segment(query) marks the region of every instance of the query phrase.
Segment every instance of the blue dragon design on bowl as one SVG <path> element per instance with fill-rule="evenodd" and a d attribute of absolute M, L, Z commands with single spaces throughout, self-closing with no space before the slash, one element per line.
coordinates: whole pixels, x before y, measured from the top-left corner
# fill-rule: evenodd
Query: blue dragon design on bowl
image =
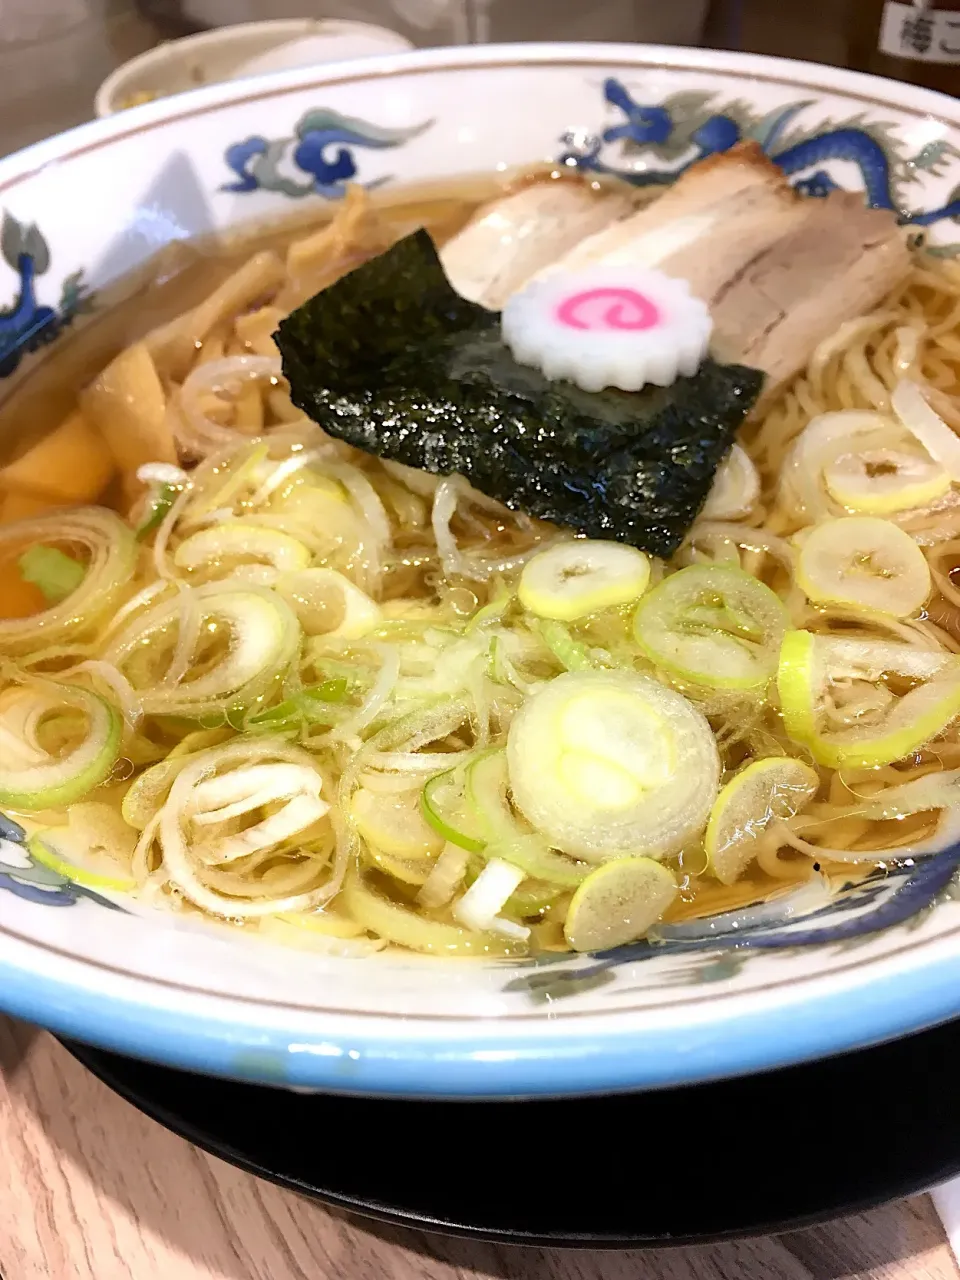
<path fill-rule="evenodd" d="M 667 955 L 690 958 L 692 964 L 677 966 L 658 980 L 668 985 L 690 985 L 733 977 L 753 954 L 790 951 L 811 946 L 851 947 L 883 930 L 917 924 L 936 903 L 960 893 L 956 875 L 960 864 L 960 842 L 932 856 L 916 862 L 909 858 L 893 870 L 878 870 L 832 894 L 824 888 L 820 905 L 811 906 L 809 888 L 803 887 L 770 902 L 749 909 L 753 921 L 745 925 L 741 911 L 680 924 L 661 925 L 645 940 L 595 955 L 545 954 L 528 961 L 510 962 L 504 968 L 523 971 L 506 982 L 505 990 L 522 992 L 536 1002 L 551 1001 L 612 982 L 621 965 Z M 118 903 L 36 861 L 31 855 L 26 833 L 20 824 L 0 813 L 0 888 L 36 905 L 68 907 L 87 900 L 112 910 L 125 910 Z"/>
<path fill-rule="evenodd" d="M 117 903 L 87 887 L 76 883 L 58 872 L 36 861 L 30 852 L 27 841 L 27 834 L 21 825 L 0 812 L 0 889 L 5 890 L 24 900 L 38 905 L 69 908 L 86 899 L 114 911 L 124 910 Z"/>
<path fill-rule="evenodd" d="M 960 185 L 954 188 L 944 205 L 926 210 L 910 210 L 905 189 L 924 174 L 939 176 L 950 162 L 960 159 L 960 152 L 947 141 L 931 142 L 909 158 L 891 126 L 858 115 L 845 121 L 805 129 L 797 119 L 814 99 L 791 102 L 761 116 L 750 104 L 737 100 L 716 104 L 715 93 L 687 91 L 672 95 L 659 105 L 638 103 L 620 80 L 609 76 L 603 83 L 604 100 L 624 117 L 598 134 L 564 134 L 558 163 L 624 179 L 636 187 L 671 184 L 689 165 L 732 148 L 737 142 L 754 140 L 788 176 L 799 175 L 793 185 L 804 195 L 822 197 L 842 187 L 826 166 L 840 161 L 857 167 L 867 203 L 873 207 L 897 211 L 904 224 L 923 229 L 943 220 L 960 221 Z M 932 247 L 940 255 L 960 254 L 959 243 Z M 616 147 L 619 163 L 607 158 L 607 148 Z M 646 157 L 662 164 L 635 164 Z"/>
<path fill-rule="evenodd" d="M 0 378 L 7 378 L 16 371 L 25 355 L 51 343 L 82 313 L 89 311 L 94 303 L 94 295 L 85 287 L 82 270 L 71 273 L 62 282 L 60 299 L 56 308 L 41 304 L 37 297 L 37 280 L 50 270 L 51 258 L 47 242 L 35 224 L 24 225 L 6 211 L 0 226 L 0 255 L 18 277 L 19 287 L 12 303 L 7 308 L 0 307 Z"/>
<path fill-rule="evenodd" d="M 258 134 L 228 145 L 224 154 L 226 164 L 237 176 L 235 181 L 224 184 L 220 189 L 227 192 L 246 193 L 263 190 L 294 198 L 317 195 L 327 199 L 340 199 L 345 193 L 347 183 L 356 178 L 358 171 L 355 149 L 383 150 L 395 148 L 424 132 L 434 122 L 430 121 L 408 128 L 386 128 L 324 108 L 306 112 L 296 125 L 292 136 L 271 139 Z M 294 176 L 282 173 L 281 165 L 293 165 Z M 366 185 L 379 186 L 391 179 L 382 177 Z M 306 180 L 300 179 L 296 171 L 306 176 Z"/>
<path fill-rule="evenodd" d="M 914 928 L 938 902 L 960 895 L 957 873 L 960 863 L 960 842 L 916 863 L 909 859 L 894 869 L 873 871 L 857 882 L 845 885 L 821 906 L 812 908 L 804 887 L 758 907 L 680 924 L 658 926 L 647 939 L 608 952 L 578 959 L 565 955 L 539 957 L 535 968 L 509 981 L 507 990 L 522 991 L 539 1003 L 612 983 L 618 967 L 660 956 L 689 957 L 691 964 L 677 966 L 659 978 L 660 984 L 682 986 L 722 980 L 735 976 L 752 956 L 762 952 L 787 954 L 806 947 L 851 948 L 882 931 L 898 927 Z M 744 924 L 745 911 L 752 917 L 752 923 Z"/>

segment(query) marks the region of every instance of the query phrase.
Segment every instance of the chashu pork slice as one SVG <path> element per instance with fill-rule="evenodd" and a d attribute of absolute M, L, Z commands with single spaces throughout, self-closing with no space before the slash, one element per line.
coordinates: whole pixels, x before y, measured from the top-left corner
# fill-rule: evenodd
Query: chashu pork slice
<path fill-rule="evenodd" d="M 713 349 L 718 358 L 734 360 L 764 371 L 767 376 L 766 394 L 802 370 L 818 345 L 846 322 L 870 312 L 905 279 L 911 265 L 904 232 L 890 211 L 867 208 L 860 193 L 834 192 L 825 198 L 802 201 L 804 217 L 800 225 L 774 244 L 756 255 L 709 300 L 715 323 Z"/>
<path fill-rule="evenodd" d="M 539 275 L 604 266 L 651 268 L 688 280 L 692 292 L 708 303 L 714 320 L 712 352 L 719 360 L 747 364 L 766 373 L 766 395 L 803 368 L 817 345 L 848 319 L 867 313 L 907 276 L 910 261 L 904 234 L 892 212 L 868 209 L 859 194 L 835 192 L 825 199 L 802 198 L 755 143 L 744 143 L 691 167 L 660 199 L 585 240 Z"/>
<path fill-rule="evenodd" d="M 635 202 L 629 190 L 594 189 L 585 183 L 549 179 L 532 184 L 482 206 L 464 227 L 439 250 L 446 274 L 459 294 L 492 310 L 501 310 L 505 300 L 545 266 L 564 255 L 571 247 L 630 214 Z"/>
<path fill-rule="evenodd" d="M 722 277 L 797 223 L 801 201 L 780 170 L 766 156 L 756 143 L 746 143 L 694 165 L 656 200 L 629 217 L 582 241 L 561 259 L 548 265 L 539 275 L 590 269 L 598 265 L 657 269 L 698 282 L 695 292 L 707 299 Z"/>

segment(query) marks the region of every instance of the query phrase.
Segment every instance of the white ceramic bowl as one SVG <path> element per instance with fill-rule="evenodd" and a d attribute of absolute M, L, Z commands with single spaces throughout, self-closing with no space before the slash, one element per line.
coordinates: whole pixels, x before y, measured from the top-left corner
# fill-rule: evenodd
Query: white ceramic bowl
<path fill-rule="evenodd" d="M 402 35 L 383 27 L 361 22 L 312 19 L 288 19 L 231 25 L 162 43 L 122 64 L 103 81 L 94 99 L 95 114 L 102 118 L 135 105 L 220 82 L 274 72 L 408 50 L 413 47 Z"/>
<path fill-rule="evenodd" d="M 922 1027 L 960 1013 L 960 902 L 953 900 L 958 847 L 825 904 L 804 893 L 773 905 L 752 929 L 730 933 L 725 921 L 671 928 L 666 942 L 601 956 L 548 956 L 535 963 L 446 962 L 397 953 L 364 960 L 321 958 L 214 928 L 185 924 L 131 902 L 111 904 L 34 864 L 11 825 L 0 850 L 0 1006 L 58 1030 L 114 1049 L 200 1070 L 306 1088 L 426 1095 L 558 1094 L 652 1086 L 746 1072 L 862 1045 Z M 249 222 L 342 194 L 345 179 L 394 183 L 562 159 L 644 183 L 661 182 L 684 164 L 748 133 L 758 139 L 807 193 L 835 184 L 866 189 L 873 203 L 902 208 L 945 255 L 960 251 L 960 103 L 930 93 L 828 68 L 732 54 L 636 46 L 527 46 L 431 51 L 217 86 L 134 110 L 44 143 L 0 163 L 0 203 L 26 251 L 4 268 L 0 297 L 12 305 L 0 318 L 0 370 L 9 388 L 56 348 L 66 325 L 95 322 L 97 293 L 169 241 Z M 48 346 L 31 353 L 23 336 L 39 319 Z M 90 317 L 79 314 L 78 298 L 93 304 Z"/>

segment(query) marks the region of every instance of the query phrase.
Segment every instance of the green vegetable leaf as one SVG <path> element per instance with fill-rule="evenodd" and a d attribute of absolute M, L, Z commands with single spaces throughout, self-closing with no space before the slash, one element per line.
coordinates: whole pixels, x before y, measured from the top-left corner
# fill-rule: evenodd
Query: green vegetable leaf
<path fill-rule="evenodd" d="M 171 508 L 180 491 L 178 486 L 171 484 L 163 484 L 151 495 L 151 504 L 146 513 L 143 521 L 137 529 L 135 535 L 140 542 L 157 529 Z"/>
<path fill-rule="evenodd" d="M 344 277 L 303 305 L 282 323 L 276 335 L 294 402 L 328 432 L 373 454 L 440 474 L 461 473 L 482 492 L 532 515 L 562 523 L 594 537 L 615 538 L 664 556 L 677 548 L 704 503 L 717 468 L 761 388 L 763 377 L 757 370 L 706 360 L 695 376 L 633 394 L 611 389 L 589 394 L 569 382 L 547 380 L 538 370 L 517 364 L 500 337 L 500 315 L 461 298 L 450 285 L 429 236 L 421 230 Z"/>
<path fill-rule="evenodd" d="M 248 728 L 278 731 L 296 727 L 302 724 L 333 724 L 337 722 L 339 708 L 335 706 L 346 698 L 348 690 L 347 680 L 340 678 L 334 678 L 304 689 L 300 693 L 270 709 L 259 712 L 250 717 L 247 722 Z"/>
<path fill-rule="evenodd" d="M 561 623 L 553 620 L 541 619 L 539 623 L 539 629 L 547 646 L 567 671 L 594 670 L 599 665 L 592 660 L 585 645 L 573 638 L 568 628 Z"/>
<path fill-rule="evenodd" d="M 86 569 L 80 562 L 56 548 L 40 545 L 33 545 L 18 558 L 18 569 L 23 580 L 38 587 L 49 604 L 59 603 L 79 587 L 85 577 Z"/>

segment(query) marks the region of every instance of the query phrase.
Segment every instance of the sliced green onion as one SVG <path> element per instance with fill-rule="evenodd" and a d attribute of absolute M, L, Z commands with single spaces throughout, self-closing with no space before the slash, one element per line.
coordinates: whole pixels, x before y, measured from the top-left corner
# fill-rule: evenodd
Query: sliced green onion
<path fill-rule="evenodd" d="M 594 870 L 573 895 L 564 924 L 564 934 L 569 945 L 576 951 L 595 951 L 620 946 L 642 937 L 661 916 L 677 895 L 678 887 L 673 875 L 668 869 L 649 857 L 615 859 Z"/>
<path fill-rule="evenodd" d="M 122 731 L 122 716 L 105 698 L 81 688 L 45 682 L 40 684 L 10 688 L 0 695 L 0 803 L 22 811 L 56 809 L 83 798 L 107 777 L 119 756 Z M 40 736 L 47 738 L 57 733 L 58 722 L 78 711 L 86 724 L 81 740 L 60 755 L 50 754 Z M 75 724 L 70 723 L 63 729 L 68 744 L 75 735 Z"/>
<path fill-rule="evenodd" d="M 133 892 L 138 885 L 131 875 L 124 875 L 119 863 L 114 871 L 100 869 L 107 863 L 107 859 L 93 860 L 88 858 L 87 862 L 95 863 L 90 865 L 78 860 L 78 855 L 71 850 L 69 856 L 57 847 L 58 829 L 51 829 L 34 835 L 28 842 L 28 851 L 35 861 L 71 881 L 92 888 L 118 892 Z"/>
<path fill-rule="evenodd" d="M 382 623 L 381 607 L 344 575 L 330 568 L 316 567 L 288 573 L 278 580 L 276 589 L 295 611 L 307 635 L 320 635 L 325 639 L 353 639 L 366 634 Z"/>
<path fill-rule="evenodd" d="M 541 836 L 523 829 L 511 809 L 508 798 L 509 777 L 506 749 L 491 749 L 478 754 L 465 770 L 465 796 L 468 804 L 486 838 L 483 855 L 500 857 L 523 869 L 529 876 L 572 888 L 580 883 L 590 869 L 550 849 Z"/>
<path fill-rule="evenodd" d="M 359 659 L 356 663 L 343 661 L 327 655 L 324 649 L 324 637 L 306 639 L 304 643 L 304 661 L 323 677 L 323 683 L 342 680 L 349 694 L 366 691 L 374 682 L 377 675 L 372 657 L 369 664 Z"/>
<path fill-rule="evenodd" d="M 508 784 L 507 756 L 503 749 L 489 749 L 478 754 L 462 771 L 462 783 L 451 783 L 450 817 L 459 824 L 458 835 L 464 839 L 464 829 L 478 833 L 475 847 L 471 850 L 487 859 L 499 858 L 524 871 L 527 876 L 565 887 L 576 887 L 589 872 L 589 868 L 553 851 L 541 835 L 524 830 L 511 810 L 507 796 Z"/>
<path fill-rule="evenodd" d="M 447 843 L 432 867 L 417 896 L 417 903 L 429 909 L 436 909 L 449 903 L 465 876 L 470 855 L 467 850 L 453 843 Z"/>
<path fill-rule="evenodd" d="M 354 794 L 350 806 L 350 815 L 360 835 L 379 852 L 404 859 L 419 860 L 429 859 L 440 853 L 443 846 L 443 838 L 427 823 L 417 802 L 419 798 L 415 792 L 389 793 L 372 791 L 361 786 Z"/>
<path fill-rule="evenodd" d="M 721 790 L 714 804 L 704 838 L 704 848 L 714 875 L 722 884 L 733 884 L 756 855 L 757 839 L 773 820 L 790 818 L 802 809 L 817 792 L 820 777 L 809 765 L 790 757 L 774 757 L 754 761 L 732 778 Z"/>
<path fill-rule="evenodd" d="M 749 689 L 765 684 L 775 672 L 780 643 L 788 625 L 786 610 L 775 593 L 748 573 L 728 565 L 694 565 L 670 575 L 638 604 L 634 622 L 635 638 L 646 656 L 666 673 L 685 681 L 714 688 Z"/>
<path fill-rule="evenodd" d="M 191 535 L 179 544 L 172 558 L 177 567 L 192 572 L 200 570 L 217 571 L 221 578 L 232 572 L 239 573 L 250 566 L 250 560 L 269 566 L 278 573 L 287 573 L 307 568 L 312 557 L 310 550 L 299 540 L 279 530 L 242 519 L 216 524 Z M 235 570 L 236 562 L 246 562 Z"/>
<path fill-rule="evenodd" d="M 135 570 L 138 548 L 132 532 L 114 512 L 95 507 L 84 507 L 0 526 L 0 560 L 25 553 L 30 548 L 49 550 L 58 545 L 75 545 L 87 552 L 85 569 L 74 590 L 58 602 L 31 617 L 0 619 L 0 651 L 10 656 L 29 653 L 41 647 L 51 647 L 78 640 L 104 618 L 128 589 Z"/>
<path fill-rule="evenodd" d="M 127 790 L 121 803 L 121 811 L 124 821 L 139 830 L 143 830 L 160 809 L 176 776 L 193 758 L 193 753 L 187 753 L 174 757 L 169 757 L 149 767 L 135 779 Z"/>
<path fill-rule="evenodd" d="M 427 822 L 443 839 L 471 852 L 479 852 L 485 847 L 486 837 L 476 813 L 467 804 L 465 792 L 465 770 L 459 767 L 436 775 L 427 781 L 421 794 L 421 802 L 423 815 Z"/>
<path fill-rule="evenodd" d="M 191 903 L 216 917 L 250 919 L 314 909 L 331 899 L 337 887 L 337 876 L 325 873 L 326 857 L 317 858 L 312 850 L 316 824 L 326 817 L 329 807 L 320 797 L 323 779 L 311 754 L 273 739 L 244 737 L 194 755 L 176 777 L 155 822 L 166 875 Z M 241 877 L 221 868 L 251 854 L 275 861 L 271 876 L 272 894 L 265 886 L 247 885 Z"/>
<path fill-rule="evenodd" d="M 524 878 L 524 872 L 513 864 L 493 857 L 487 863 L 481 873 L 453 909 L 453 917 L 473 930 L 494 932 L 511 939 L 524 940 L 530 936 L 529 928 L 503 918 L 498 914 Z"/>
<path fill-rule="evenodd" d="M 234 732 L 230 726 L 222 726 L 192 730 L 185 735 L 167 754 L 168 760 L 195 753 L 210 747 L 222 745 L 232 737 Z M 181 722 L 189 725 L 190 721 Z"/>
<path fill-rule="evenodd" d="M 897 385 L 891 398 L 891 406 L 904 426 L 918 439 L 933 459 L 944 467 L 953 482 L 960 482 L 960 439 L 944 420 L 929 404 L 920 386 L 909 380 L 901 380 Z"/>
<path fill-rule="evenodd" d="M 428 878 L 433 865 L 432 860 L 427 858 L 406 857 L 380 850 L 367 843 L 361 853 L 361 860 L 373 869 L 378 870 L 405 885 L 421 888 Z"/>
<path fill-rule="evenodd" d="M 649 585 L 651 570 L 650 561 L 643 552 L 619 542 L 581 539 L 575 539 L 557 544 L 537 553 L 524 565 L 518 588 L 519 600 L 524 607 L 539 617 L 569 622 L 596 612 L 630 603 L 641 596 Z"/>
<path fill-rule="evenodd" d="M 233 507 L 239 495 L 255 481 L 262 465 L 269 460 L 270 448 L 265 442 L 252 445 L 244 445 L 226 455 L 220 453 L 213 455 L 193 471 L 191 478 L 194 494 L 183 515 L 192 524 L 209 513 Z"/>
<path fill-rule="evenodd" d="M 507 796 L 509 782 L 507 769 L 506 752 L 502 749 L 493 748 L 480 752 L 464 769 L 464 798 L 486 843 L 495 840 L 509 840 L 520 834 L 517 823 L 510 811 Z"/>
<path fill-rule="evenodd" d="M 335 725 L 344 711 L 339 704 L 345 700 L 348 690 L 346 678 L 338 677 L 304 689 L 293 697 L 285 700 L 276 706 L 249 716 L 246 723 L 249 728 L 279 731 L 307 724 Z"/>
<path fill-rule="evenodd" d="M 791 447 L 781 468 L 780 483 L 781 497 L 787 499 L 790 505 L 806 516 L 805 523 L 809 525 L 827 516 L 839 514 L 837 507 L 827 494 L 824 482 L 826 470 L 843 457 L 852 453 L 860 455 L 888 449 L 900 450 L 911 443 L 908 433 L 889 418 L 875 411 L 843 410 L 819 415 L 811 419 Z"/>
<path fill-rule="evenodd" d="M 365 884 L 358 875 L 347 877 L 338 899 L 353 918 L 371 932 L 412 950 L 441 955 L 504 955 L 522 953 L 525 949 L 522 945 L 489 932 L 476 932 L 430 919 L 394 903 Z"/>
<path fill-rule="evenodd" d="M 858 514 L 884 516 L 930 504 L 950 490 L 951 480 L 949 473 L 927 455 L 902 449 L 887 448 L 855 451 L 842 454 L 824 468 L 824 482 L 828 493 L 842 507 Z"/>
<path fill-rule="evenodd" d="M 760 492 L 760 479 L 756 468 L 746 451 L 739 445 L 735 443 L 718 469 L 706 501 L 700 513 L 700 518 L 707 520 L 730 520 L 739 518 L 747 514 L 756 502 Z"/>
<path fill-rule="evenodd" d="M 212 729 L 203 729 L 189 733 L 162 759 L 145 770 L 129 786 L 121 803 L 122 820 L 141 832 L 160 809 L 176 777 L 200 752 L 223 744 L 233 736 L 233 730 L 225 726 Z"/>
<path fill-rule="evenodd" d="M 329 805 L 319 797 L 323 780 L 311 764 L 277 761 L 250 764 L 219 776 L 199 781 L 194 787 L 190 802 L 190 817 L 195 832 L 220 831 L 224 833 L 202 838 L 204 863 L 219 865 L 266 850 L 280 848 L 291 839 L 305 840 L 304 833 L 328 813 Z M 268 815 L 237 833 L 221 825 L 262 811 Z"/>
<path fill-rule="evenodd" d="M 420 747 L 447 737 L 468 720 L 469 712 L 466 702 L 462 698 L 442 697 L 427 702 L 412 710 L 406 710 L 386 722 L 365 742 L 364 754 L 371 767 L 389 769 L 398 767 L 384 762 L 382 757 L 400 754 L 406 761 L 402 767 L 425 773 L 437 772 L 437 758 L 449 760 L 451 767 L 463 759 L 462 753 L 433 753 L 422 756 L 418 755 Z"/>
<path fill-rule="evenodd" d="M 181 485 L 172 483 L 163 483 L 152 492 L 149 499 L 149 504 L 142 520 L 135 532 L 135 536 L 138 541 L 142 541 L 158 529 L 171 509 L 181 490 Z"/>
<path fill-rule="evenodd" d="M 447 695 L 458 695 L 470 690 L 475 699 L 480 678 L 487 663 L 491 637 L 481 632 L 465 636 L 456 636 L 448 643 L 430 644 L 439 638 L 431 630 L 424 638 L 424 643 L 404 647 L 401 651 L 403 663 L 407 669 L 418 670 L 417 674 L 405 675 L 398 680 L 395 697 L 398 703 L 417 701 Z"/>
<path fill-rule="evenodd" d="M 562 886 L 528 877 L 512 895 L 503 908 L 503 913 L 509 916 L 524 919 L 541 915 L 546 908 L 553 906 L 566 891 Z"/>
<path fill-rule="evenodd" d="M 299 649 L 300 628 L 290 609 L 276 594 L 262 588 L 225 582 L 194 588 L 187 602 L 197 606 L 197 635 L 184 658 L 184 670 L 178 679 L 168 680 L 165 672 L 143 672 L 138 663 L 153 653 L 162 636 L 178 627 L 183 596 L 165 601 L 135 619 L 113 640 L 107 659 L 122 670 L 137 691 L 144 713 L 195 716 L 251 705 L 269 689 L 290 664 Z M 201 673 L 187 679 L 198 660 L 201 641 L 219 627 L 230 633 L 222 660 L 201 667 Z"/>
<path fill-rule="evenodd" d="M 679 850 L 703 830 L 718 788 L 720 767 L 714 735 L 703 715 L 679 694 L 651 678 L 633 673 L 596 672 L 562 674 L 525 702 L 511 723 L 506 743 L 512 798 L 524 817 L 557 849 L 591 863 L 634 853 L 660 857 Z"/>
<path fill-rule="evenodd" d="M 872 516 L 847 516 L 821 522 L 803 534 L 796 566 L 796 582 L 811 601 L 818 604 L 850 605 L 905 618 L 917 612 L 931 592 L 931 576 L 924 554 L 912 537 L 892 521 Z"/>
<path fill-rule="evenodd" d="M 576 888 L 591 872 L 590 865 L 575 861 L 568 856 L 554 852 L 540 835 L 519 835 L 513 838 L 493 841 L 484 847 L 483 856 L 487 858 L 496 857 L 519 868 L 529 877 L 564 888 Z"/>
<path fill-rule="evenodd" d="M 595 669 L 597 664 L 592 661 L 586 646 L 572 637 L 567 627 L 563 623 L 551 620 L 542 620 L 539 629 L 547 646 L 564 668 L 569 671 L 590 670 Z"/>
<path fill-rule="evenodd" d="M 508 591 L 501 591 L 486 605 L 477 610 L 470 618 L 466 625 L 467 633 L 474 631 L 491 623 L 499 622 L 508 610 L 513 599 L 513 594 Z"/>
<path fill-rule="evenodd" d="M 487 668 L 490 679 L 499 684 L 512 687 L 524 695 L 533 692 L 538 682 L 524 678 L 513 662 L 508 652 L 508 641 L 515 638 L 514 633 L 505 631 L 491 635 Z"/>
<path fill-rule="evenodd" d="M 489 749 L 476 755 L 465 764 L 436 775 L 426 781 L 421 798 L 421 808 L 426 821 L 443 839 L 474 853 L 482 853 L 490 841 L 511 839 L 521 833 L 509 810 L 506 797 L 507 781 L 504 751 L 497 749 Z"/>
<path fill-rule="evenodd" d="M 49 604 L 58 603 L 74 592 L 83 581 L 86 571 L 82 564 L 57 548 L 34 544 L 18 558 L 18 567 L 23 580 L 37 586 Z"/>
<path fill-rule="evenodd" d="M 940 735 L 960 713 L 960 658 L 948 652 L 924 650 L 909 644 L 814 635 L 805 631 L 790 631 L 783 640 L 777 681 L 784 723 L 790 738 L 806 746 L 817 762 L 836 769 L 880 766 L 904 758 Z M 876 705 L 866 714 L 857 714 L 850 726 L 831 727 L 832 696 L 841 691 L 849 698 L 859 683 L 867 688 Z M 883 681 L 893 675 L 915 684 L 900 698 L 895 698 Z"/>

